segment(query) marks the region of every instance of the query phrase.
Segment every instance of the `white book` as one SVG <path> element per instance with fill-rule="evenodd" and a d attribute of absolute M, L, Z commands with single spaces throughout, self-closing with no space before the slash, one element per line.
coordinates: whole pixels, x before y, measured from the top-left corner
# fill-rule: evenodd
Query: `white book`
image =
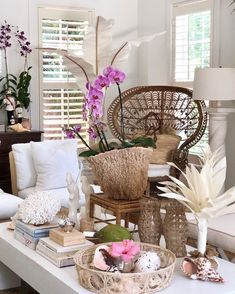
<path fill-rule="evenodd" d="M 36 250 L 36 246 L 38 242 L 38 240 L 33 240 L 31 236 L 29 237 L 28 238 L 26 234 L 22 234 L 22 233 L 16 230 L 14 232 L 14 236 L 16 240 L 17 240 L 26 246 L 34 250 Z"/>
<path fill-rule="evenodd" d="M 70 252 L 75 252 L 83 249 L 90 246 L 94 245 L 91 241 L 85 240 L 85 242 L 81 244 L 67 246 L 63 246 L 55 242 L 48 237 L 43 237 L 45 238 L 41 238 L 39 242 L 43 245 L 49 248 L 53 251 L 57 253 L 58 254 Z"/>
<path fill-rule="evenodd" d="M 52 257 L 47 255 L 45 252 L 40 249 L 40 246 L 37 246 L 36 251 L 37 253 L 55 265 L 60 268 L 63 267 L 67 266 L 71 266 L 75 264 L 73 258 L 74 257 L 66 258 L 52 258 Z"/>
<path fill-rule="evenodd" d="M 66 258 L 64 259 L 72 257 L 77 251 L 68 252 L 62 253 L 57 253 L 41 243 L 38 243 L 37 245 L 38 249 L 51 258 L 55 259 L 60 258 Z"/>

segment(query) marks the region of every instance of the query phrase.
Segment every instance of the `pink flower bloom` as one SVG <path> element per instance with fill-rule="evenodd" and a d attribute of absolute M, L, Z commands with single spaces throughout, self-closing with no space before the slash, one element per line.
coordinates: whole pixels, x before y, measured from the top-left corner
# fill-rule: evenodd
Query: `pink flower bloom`
<path fill-rule="evenodd" d="M 137 254 L 140 252 L 140 248 L 139 244 L 136 244 L 132 241 L 134 240 L 123 240 L 122 243 L 112 243 L 111 254 L 111 255 L 115 257 L 119 257 L 125 262 L 130 262 L 135 256 Z"/>
<path fill-rule="evenodd" d="M 99 75 L 95 81 L 94 83 L 97 88 L 97 89 L 101 89 L 105 87 L 108 87 L 110 85 L 110 81 L 106 76 L 100 75 Z"/>
<path fill-rule="evenodd" d="M 77 124 L 77 125 L 73 127 L 74 132 L 80 132 L 82 127 L 81 124 Z"/>
<path fill-rule="evenodd" d="M 115 69 L 109 73 L 108 77 L 109 79 L 112 84 L 118 83 L 119 84 L 123 82 L 126 76 L 125 77 L 125 73 L 120 71 L 116 69 Z"/>
<path fill-rule="evenodd" d="M 109 76 L 110 72 L 114 71 L 114 68 L 111 66 L 107 66 L 103 71 L 103 75 L 107 77 Z"/>
<path fill-rule="evenodd" d="M 76 137 L 75 136 L 75 135 L 73 131 L 68 129 L 69 130 L 65 129 L 64 132 L 66 134 L 67 138 L 71 139 Z"/>
<path fill-rule="evenodd" d="M 93 128 L 91 127 L 89 127 L 88 131 L 87 131 L 91 140 L 92 138 L 93 140 L 97 138 L 97 134 Z"/>

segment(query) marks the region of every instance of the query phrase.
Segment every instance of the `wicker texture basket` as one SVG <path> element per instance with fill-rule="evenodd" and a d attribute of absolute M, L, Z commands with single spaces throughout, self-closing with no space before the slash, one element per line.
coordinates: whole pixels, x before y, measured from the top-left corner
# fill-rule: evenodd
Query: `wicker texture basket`
<path fill-rule="evenodd" d="M 78 275 L 79 283 L 85 288 L 93 292 L 104 294 L 118 294 L 116 293 L 134 294 L 154 293 L 168 287 L 172 279 L 176 258 L 172 252 L 166 249 L 162 249 L 158 246 L 144 243 L 140 243 L 142 251 L 152 251 L 157 253 L 161 260 L 161 268 L 158 270 L 153 272 L 131 273 L 115 273 L 99 271 L 91 267 L 91 262 L 92 262 L 95 250 L 100 244 L 78 252 L 74 258 Z"/>
<path fill-rule="evenodd" d="M 133 200 L 138 199 L 142 197 L 147 186 L 148 168 L 149 164 L 149 160 L 152 154 L 152 149 L 139 147 L 134 147 L 125 149 L 115 150 L 106 152 L 93 156 L 87 158 L 95 175 L 96 179 L 102 190 L 109 198 L 121 200 Z"/>
<path fill-rule="evenodd" d="M 157 143 L 157 148 L 153 150 L 152 157 L 151 155 L 150 163 L 157 164 L 166 164 L 166 162 L 171 161 L 172 161 L 173 153 L 177 148 L 180 142 L 181 138 L 180 136 L 167 134 L 158 134 L 157 136 L 157 140 L 156 145 Z"/>

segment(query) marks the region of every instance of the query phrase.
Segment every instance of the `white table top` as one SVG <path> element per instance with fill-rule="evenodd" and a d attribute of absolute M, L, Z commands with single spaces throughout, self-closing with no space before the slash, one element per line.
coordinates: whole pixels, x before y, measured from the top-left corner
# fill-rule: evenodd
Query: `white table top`
<path fill-rule="evenodd" d="M 58 268 L 35 252 L 14 239 L 13 232 L 6 229 L 6 223 L 2 223 L 0 226 L 0 261 L 2 262 L 14 272 L 18 275 L 35 289 L 42 294 L 67 294 L 82 293 L 87 294 L 92 292 L 88 291 L 79 285 L 77 278 L 77 273 L 75 267 Z M 225 293 L 230 294 L 235 293 L 235 264 L 220 259 L 219 273 L 225 278 L 225 284 L 220 284 L 209 282 L 197 281 L 191 280 L 183 275 L 180 269 L 180 266 L 182 259 L 177 259 L 176 269 L 170 286 L 163 291 L 164 294 L 188 293 L 193 294 L 199 294 L 207 293 L 220 294 Z"/>

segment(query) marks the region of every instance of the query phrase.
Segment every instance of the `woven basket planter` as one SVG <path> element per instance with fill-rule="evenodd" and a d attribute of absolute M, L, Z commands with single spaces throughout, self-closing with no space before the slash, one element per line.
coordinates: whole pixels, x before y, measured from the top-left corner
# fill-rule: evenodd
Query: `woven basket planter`
<path fill-rule="evenodd" d="M 150 272 L 132 273 L 116 273 L 106 272 L 94 269 L 91 265 L 95 250 L 100 244 L 91 247 L 78 252 L 74 257 L 74 259 L 77 271 L 79 283 L 85 288 L 93 292 L 104 294 L 133 294 L 155 293 L 169 286 L 172 278 L 176 259 L 175 255 L 170 251 L 166 249 L 162 249 L 158 246 L 144 243 L 140 243 L 141 251 L 149 251 L 156 252 L 160 258 L 161 262 L 161 266 L 159 270 Z"/>
<path fill-rule="evenodd" d="M 86 160 L 88 160 L 95 175 L 96 179 L 102 190 L 108 197 L 113 199 L 132 200 L 141 198 L 147 186 L 147 182 L 149 161 L 152 153 L 152 149 L 139 147 L 134 147 L 132 148 L 122 149 L 118 150 L 114 150 L 99 154 L 95 156 L 90 157 Z"/>
<path fill-rule="evenodd" d="M 165 163 L 172 160 L 172 158 L 173 152 L 176 150 L 180 142 L 181 138 L 180 136 L 174 135 L 164 134 L 160 134 L 158 135 L 157 136 L 157 148 L 153 150 L 152 157 L 151 155 L 150 163 L 157 164 L 167 164 Z"/>

